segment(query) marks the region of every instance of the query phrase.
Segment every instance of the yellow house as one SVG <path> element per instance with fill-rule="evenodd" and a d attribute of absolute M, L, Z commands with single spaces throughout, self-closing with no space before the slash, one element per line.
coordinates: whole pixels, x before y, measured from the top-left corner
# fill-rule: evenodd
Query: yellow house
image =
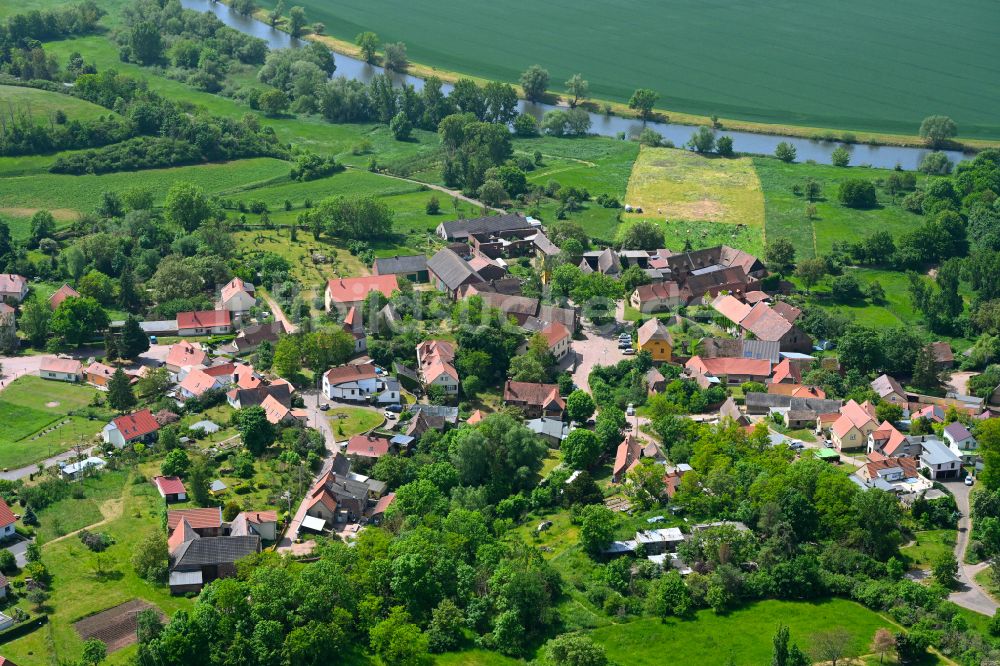
<path fill-rule="evenodd" d="M 672 358 L 673 339 L 668 330 L 661 320 L 656 318 L 651 318 L 638 329 L 638 351 L 647 351 L 651 354 L 654 361 L 661 362 L 670 362 Z"/>

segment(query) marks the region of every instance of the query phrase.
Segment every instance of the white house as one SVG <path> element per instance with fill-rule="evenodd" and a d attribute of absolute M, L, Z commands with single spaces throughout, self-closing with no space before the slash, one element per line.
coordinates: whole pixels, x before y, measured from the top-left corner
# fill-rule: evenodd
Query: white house
<path fill-rule="evenodd" d="M 568 328 L 559 322 L 551 322 L 539 332 L 545 337 L 550 351 L 557 362 L 563 359 L 570 350 L 570 346 L 572 337 Z"/>
<path fill-rule="evenodd" d="M 227 334 L 233 331 L 232 312 L 225 310 L 210 310 L 208 311 L 182 312 L 177 313 L 177 322 L 178 336 L 199 336 Z"/>
<path fill-rule="evenodd" d="M 978 457 L 978 445 L 977 441 L 964 424 L 956 421 L 946 426 L 943 431 L 944 438 L 952 452 L 961 457 L 964 464 L 974 463 Z"/>
<path fill-rule="evenodd" d="M 332 368 L 323 375 L 323 382 L 322 389 L 325 396 L 332 400 L 367 401 L 369 397 L 377 393 L 379 388 L 379 381 L 373 365 L 367 364 L 348 365 Z"/>
<path fill-rule="evenodd" d="M 21 303 L 27 295 L 28 291 L 28 281 L 25 277 L 15 274 L 0 274 L 0 301 Z"/>
<path fill-rule="evenodd" d="M 448 395 L 457 395 L 459 388 L 459 375 L 453 364 L 455 357 L 455 350 L 453 345 L 449 342 L 441 340 L 426 340 L 417 346 L 416 353 L 421 380 L 425 387 L 438 386 Z"/>
<path fill-rule="evenodd" d="M 16 517 L 4 500 L 0 497 L 0 540 L 12 536 L 15 532 Z"/>
<path fill-rule="evenodd" d="M 962 462 L 961 458 L 939 439 L 935 437 L 923 437 L 921 443 L 922 451 L 919 458 L 921 467 L 928 470 L 927 476 L 932 480 L 949 479 L 959 478 L 961 472 Z"/>
<path fill-rule="evenodd" d="M 240 314 L 247 312 L 256 305 L 255 288 L 253 284 L 247 283 L 237 277 L 235 277 L 221 289 L 219 305 L 219 309 Z"/>
<path fill-rule="evenodd" d="M 114 419 L 105 426 L 102 431 L 103 442 L 112 444 L 119 449 L 123 448 L 128 444 L 151 441 L 158 430 L 159 425 L 148 408 L 131 414 L 120 416 Z"/>
<path fill-rule="evenodd" d="M 83 367 L 81 362 L 77 360 L 54 357 L 44 359 L 41 363 L 39 370 L 39 377 L 46 379 L 71 382 L 78 382 L 82 381 L 83 375 Z"/>

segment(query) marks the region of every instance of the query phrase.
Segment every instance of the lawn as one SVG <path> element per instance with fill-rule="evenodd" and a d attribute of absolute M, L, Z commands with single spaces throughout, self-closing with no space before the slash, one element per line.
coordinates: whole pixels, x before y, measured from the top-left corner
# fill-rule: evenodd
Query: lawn
<path fill-rule="evenodd" d="M 354 435 L 368 432 L 383 423 L 384 419 L 381 413 L 373 409 L 357 407 L 332 407 L 326 414 L 335 435 L 339 439 L 348 438 Z"/>
<path fill-rule="evenodd" d="M 939 529 L 937 530 L 924 530 L 915 532 L 911 544 L 907 545 L 900 550 L 911 568 L 929 570 L 940 556 L 954 551 L 956 535 L 955 530 L 947 529 Z"/>
<path fill-rule="evenodd" d="M 121 474 L 106 474 L 108 481 L 94 481 L 103 496 L 114 494 L 121 498 L 112 513 L 113 519 L 96 530 L 112 535 L 116 543 L 101 555 L 101 573 L 98 569 L 98 557 L 83 546 L 79 539 L 71 537 L 47 544 L 42 547 L 43 560 L 53 576 L 51 596 L 47 603 L 51 608 L 48 625 L 28 635 L 5 644 L 3 648 L 4 656 L 23 666 L 43 666 L 79 658 L 83 643 L 71 624 L 77 620 L 135 598 L 144 599 L 156 605 L 169 616 L 178 610 L 191 608 L 193 602 L 183 597 L 170 596 L 166 586 L 154 586 L 136 576 L 130 564 L 132 550 L 150 531 L 159 530 L 162 500 L 149 483 L 133 484 Z M 126 664 L 134 654 L 134 648 L 110 655 L 107 664 Z M 112 480 L 118 480 L 114 493 Z"/>
<path fill-rule="evenodd" d="M 765 4 L 682 0 L 666 3 L 635 3 L 628 0 L 540 3 L 527 13 L 516 0 L 444 0 L 416 5 L 406 0 L 387 0 L 383 2 L 303 0 L 309 21 L 323 21 L 330 36 L 353 43 L 356 34 L 371 29 L 385 42 L 405 41 L 411 61 L 484 78 L 516 82 L 523 70 L 536 62 L 550 71 L 552 88 L 560 91 L 571 74 L 582 73 L 594 97 L 625 102 L 636 88 L 651 87 L 660 95 L 659 108 L 764 122 L 915 133 L 922 118 L 934 112 L 954 116 L 964 136 L 1000 138 L 1000 123 L 992 110 L 1000 104 L 1000 65 L 995 59 L 994 5 L 988 0 L 973 0 L 954 7 L 947 23 L 939 21 L 939 2 L 916 0 L 906 5 L 850 0 L 816 3 L 774 2 Z M 944 43 L 960 45 L 943 53 L 930 52 L 912 39 L 913 34 L 933 34 Z M 873 63 L 879 63 L 878 76 L 871 75 Z M 264 0 L 261 5 L 272 8 L 276 0 Z M 849 48 L 842 37 L 851 34 Z"/>
<path fill-rule="evenodd" d="M 842 181 L 852 179 L 875 180 L 887 176 L 890 171 L 853 167 L 844 168 L 811 164 L 788 164 L 773 158 L 752 158 L 764 193 L 766 224 L 766 239 L 785 237 L 795 245 L 797 259 L 807 258 L 828 253 L 836 241 L 855 242 L 876 231 L 885 230 L 897 235 L 909 230 L 923 222 L 923 218 L 902 208 L 880 190 L 878 194 L 880 207 L 872 210 L 861 210 L 844 207 L 837 200 L 839 186 Z M 816 217 L 811 221 L 806 214 L 806 208 L 810 204 L 805 197 L 794 193 L 793 186 L 804 186 L 809 179 L 814 179 L 822 186 L 821 198 L 813 203 L 816 208 Z M 918 175 L 918 183 L 925 178 Z"/>
<path fill-rule="evenodd" d="M 88 121 L 103 116 L 115 116 L 114 112 L 90 102 L 64 94 L 37 89 L 14 86 L 0 85 L 0 110 L 7 117 L 26 113 L 38 123 L 47 124 L 54 119 L 54 115 L 57 110 L 62 110 L 70 120 Z"/>
<path fill-rule="evenodd" d="M 875 613 L 854 602 L 840 599 L 830 599 L 816 603 L 767 600 L 751 604 L 725 615 L 716 615 L 712 610 L 700 610 L 693 620 L 668 619 L 665 623 L 651 617 L 598 628 L 591 632 L 592 638 L 604 646 L 613 661 L 634 666 L 664 664 L 664 646 L 675 646 L 679 657 L 673 659 L 688 666 L 717 666 L 732 658 L 732 663 L 742 666 L 758 666 L 769 662 L 772 652 L 772 638 L 779 624 L 789 626 L 792 640 L 808 652 L 814 634 L 834 628 L 845 628 L 853 637 L 848 653 L 851 657 L 869 653 L 868 646 L 876 630 L 881 627 L 896 629 L 894 625 Z"/>
<path fill-rule="evenodd" d="M 101 430 L 104 424 L 79 417 L 69 417 L 68 413 L 89 404 L 98 391 L 91 387 L 41 379 L 33 376 L 24 376 L 17 379 L 0 394 L 0 467 L 14 468 L 27 465 L 68 449 L 82 437 L 88 439 Z M 51 430 L 47 433 L 40 433 L 44 430 Z"/>

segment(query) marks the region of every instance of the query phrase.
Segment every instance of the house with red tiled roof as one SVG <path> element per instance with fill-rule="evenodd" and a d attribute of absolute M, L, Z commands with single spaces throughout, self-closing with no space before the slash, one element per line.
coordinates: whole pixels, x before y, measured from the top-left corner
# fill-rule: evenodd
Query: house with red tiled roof
<path fill-rule="evenodd" d="M 883 421 L 877 428 L 868 435 L 867 449 L 868 455 L 880 454 L 886 457 L 894 457 L 908 454 L 908 449 L 906 437 L 888 421 Z M 919 445 L 915 451 L 919 454 Z"/>
<path fill-rule="evenodd" d="M 560 397 L 558 385 L 538 383 L 509 381 L 505 382 L 503 400 L 506 405 L 520 407 L 524 413 L 525 418 L 530 419 L 544 416 L 551 418 L 562 419 L 565 408 L 565 401 Z"/>
<path fill-rule="evenodd" d="M 48 302 L 51 309 L 54 310 L 64 301 L 69 298 L 79 298 L 80 294 L 75 289 L 64 283 L 64 284 L 49 297 Z"/>
<path fill-rule="evenodd" d="M 85 381 L 90 384 L 99 388 L 106 388 L 115 373 L 115 368 L 112 367 L 98 361 L 94 361 L 87 366 L 83 371 Z"/>
<path fill-rule="evenodd" d="M 878 480 L 891 484 L 919 478 L 918 461 L 913 457 L 900 457 L 871 460 L 859 468 L 857 473 L 858 477 L 866 481 L 871 482 Z"/>
<path fill-rule="evenodd" d="M 242 363 L 227 362 L 215 366 L 207 367 L 202 369 L 204 373 L 210 376 L 219 378 L 228 385 L 234 385 L 237 389 L 250 390 L 255 389 L 262 385 L 264 381 L 254 370 L 252 366 Z"/>
<path fill-rule="evenodd" d="M 477 409 L 470 416 L 466 421 L 467 424 L 472 425 L 478 424 L 480 422 L 485 418 L 485 414 L 481 410 Z"/>
<path fill-rule="evenodd" d="M 42 361 L 39 368 L 39 377 L 45 379 L 70 382 L 80 382 L 83 378 L 83 367 L 81 362 L 75 359 L 54 357 L 45 357 Z"/>
<path fill-rule="evenodd" d="M 105 443 L 109 443 L 120 449 L 129 444 L 133 444 L 137 442 L 148 442 L 153 440 L 160 426 L 148 408 L 131 414 L 117 417 L 102 429 L 102 437 Z"/>
<path fill-rule="evenodd" d="M 396 275 L 383 275 L 332 279 L 328 281 L 325 293 L 325 302 L 326 310 L 329 311 L 335 307 L 347 309 L 351 307 L 360 307 L 369 293 L 377 291 L 388 298 L 399 289 L 398 282 Z"/>
<path fill-rule="evenodd" d="M 547 342 L 550 352 L 557 362 L 563 359 L 570 350 L 571 346 L 572 335 L 568 328 L 559 322 L 550 322 L 543 328 L 539 332 Z"/>
<path fill-rule="evenodd" d="M 223 286 L 220 292 L 219 309 L 229 311 L 235 314 L 244 314 L 256 305 L 255 288 L 253 284 L 248 283 L 235 276 L 230 282 Z"/>
<path fill-rule="evenodd" d="M 380 522 L 389 506 L 395 501 L 395 493 L 389 492 L 378 500 L 372 510 L 370 518 L 376 525 Z"/>
<path fill-rule="evenodd" d="M 178 336 L 200 336 L 221 335 L 231 333 L 233 328 L 232 312 L 225 310 L 210 310 L 206 311 L 182 312 L 177 313 Z"/>
<path fill-rule="evenodd" d="M 806 352 L 811 350 L 812 340 L 790 320 L 786 316 L 796 319 L 800 311 L 792 306 L 776 309 L 765 302 L 758 302 L 752 307 L 729 295 L 719 295 L 712 302 L 713 307 L 722 317 L 731 323 L 730 330 L 734 332 L 739 331 L 745 338 L 752 337 L 756 339 L 771 342 L 779 342 L 781 351 Z"/>
<path fill-rule="evenodd" d="M 625 438 L 619 445 L 616 451 L 616 455 L 613 467 L 612 483 L 621 483 L 625 481 L 625 474 L 637 465 L 642 456 L 643 446 L 633 434 L 627 433 Z"/>
<path fill-rule="evenodd" d="M 322 388 L 324 395 L 331 400 L 365 401 L 378 391 L 378 376 L 373 365 L 369 364 L 353 364 L 338 366 L 330 369 L 323 375 Z"/>
<path fill-rule="evenodd" d="M 419 376 L 424 387 L 439 386 L 447 395 L 457 395 L 459 388 L 459 375 L 453 364 L 455 357 L 454 345 L 448 341 L 432 339 L 420 343 L 416 348 Z"/>
<path fill-rule="evenodd" d="M 14 535 L 15 529 L 16 517 L 6 502 L 0 497 L 0 540 Z"/>
<path fill-rule="evenodd" d="M 177 374 L 183 367 L 204 365 L 208 360 L 208 355 L 199 345 L 186 341 L 181 341 L 171 346 L 165 360 L 164 365 L 168 371 Z"/>
<path fill-rule="evenodd" d="M 767 393 L 775 395 L 783 395 L 795 397 L 825 399 L 826 395 L 825 391 L 818 387 L 792 383 L 773 383 L 773 378 L 771 383 L 767 385 Z"/>
<path fill-rule="evenodd" d="M 685 305 L 691 300 L 692 296 L 689 290 L 680 286 L 676 281 L 654 283 L 637 287 L 629 296 L 629 302 L 633 308 L 645 314 L 667 311 Z"/>
<path fill-rule="evenodd" d="M 350 438 L 345 449 L 345 453 L 349 456 L 353 456 L 371 459 L 376 459 L 388 454 L 390 449 L 390 441 L 382 437 L 378 437 L 369 435 L 355 435 Z"/>
<path fill-rule="evenodd" d="M 831 440 L 835 449 L 839 451 L 864 447 L 867 443 L 869 434 L 878 428 L 874 407 L 867 401 L 859 405 L 856 401 L 850 400 L 841 408 L 839 418 L 834 422 L 831 428 Z"/>
<path fill-rule="evenodd" d="M 732 386 L 737 386 L 746 382 L 753 382 L 766 383 L 771 375 L 771 362 L 765 359 L 756 359 L 729 357 L 703 358 L 699 356 L 693 356 L 685 365 L 686 370 L 700 385 L 704 384 L 721 383 Z"/>
<path fill-rule="evenodd" d="M 198 508 L 171 510 L 167 511 L 167 528 L 168 534 L 172 534 L 175 530 L 185 520 L 188 524 L 190 529 L 204 537 L 223 535 L 222 507 L 207 507 L 205 508 Z"/>
<path fill-rule="evenodd" d="M 307 415 L 305 409 L 290 408 L 277 399 L 273 395 L 268 395 L 259 405 L 264 409 L 266 418 L 271 424 L 275 425 L 283 423 L 287 424 L 306 421 Z"/>
<path fill-rule="evenodd" d="M 219 376 L 213 376 L 209 374 L 202 368 L 189 368 L 178 386 L 181 397 L 185 399 L 200 397 L 206 392 L 213 389 L 222 389 L 228 384 L 227 379 L 225 375 Z"/>
<path fill-rule="evenodd" d="M 13 274 L 5 273 L 0 275 L 0 301 L 11 303 L 20 303 L 27 296 L 28 290 L 28 281 L 24 276 Z"/>
<path fill-rule="evenodd" d="M 176 501 L 185 501 L 187 497 L 186 489 L 182 481 L 178 477 L 174 476 L 167 477 L 163 476 L 154 476 L 153 482 L 160 494 L 167 502 Z"/>

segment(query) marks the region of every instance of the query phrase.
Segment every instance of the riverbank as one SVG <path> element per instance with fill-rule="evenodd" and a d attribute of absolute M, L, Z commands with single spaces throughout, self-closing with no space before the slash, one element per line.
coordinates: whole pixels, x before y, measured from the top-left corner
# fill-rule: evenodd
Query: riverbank
<path fill-rule="evenodd" d="M 803 125 L 766 123 L 721 117 L 716 119 L 715 129 L 772 136 L 866 145 L 923 149 L 927 147 L 923 139 L 917 135 L 906 135 L 841 128 L 817 127 Z M 434 76 L 446 83 L 453 83 L 462 78 L 470 79 L 483 86 L 491 80 L 411 61 L 405 73 L 423 79 Z M 713 120 L 710 116 L 679 112 L 666 108 L 656 108 L 652 120 L 676 125 L 693 126 L 713 126 Z M 337 54 L 361 60 L 361 51 L 354 43 L 328 35 L 309 33 L 302 35 L 301 39 L 319 42 Z M 627 104 L 599 99 L 588 99 L 581 107 L 597 115 L 610 111 L 612 115 L 627 119 L 641 120 Z M 965 152 L 973 152 L 990 148 L 1000 148 L 1000 140 L 960 138 L 948 149 Z M 551 90 L 542 103 L 568 107 L 570 100 Z M 252 17 L 270 26 L 269 10 L 258 9 Z M 525 95 L 519 85 L 512 83 L 522 101 Z M 274 28 L 286 33 L 284 18 Z M 217 0 L 221 4 L 231 5 L 231 0 Z"/>

